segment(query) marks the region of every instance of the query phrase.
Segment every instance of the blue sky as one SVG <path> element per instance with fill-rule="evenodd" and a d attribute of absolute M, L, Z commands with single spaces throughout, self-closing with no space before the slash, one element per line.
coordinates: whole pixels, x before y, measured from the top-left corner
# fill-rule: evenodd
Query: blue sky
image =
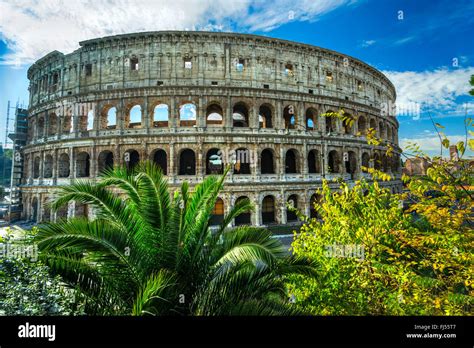
<path fill-rule="evenodd" d="M 463 119 L 466 107 L 470 116 L 474 117 L 474 97 L 467 96 L 469 75 L 474 74 L 474 1 L 466 0 L 302 0 L 253 1 L 249 0 L 193 0 L 155 1 L 151 0 L 65 1 L 35 0 L 25 0 L 20 5 L 13 1 L 0 0 L 0 138 L 3 142 L 7 100 L 28 102 L 26 71 L 30 64 L 43 55 L 55 49 L 67 53 L 77 48 L 80 40 L 135 31 L 164 30 L 201 30 L 234 31 L 263 35 L 307 43 L 339 51 L 363 60 L 385 73 L 397 87 L 399 107 L 420 105 L 419 117 L 399 115 L 400 128 L 399 137 L 402 145 L 409 141 L 416 141 L 430 154 L 436 154 L 439 147 L 428 114 L 446 127 L 446 133 L 453 142 L 464 138 Z"/>

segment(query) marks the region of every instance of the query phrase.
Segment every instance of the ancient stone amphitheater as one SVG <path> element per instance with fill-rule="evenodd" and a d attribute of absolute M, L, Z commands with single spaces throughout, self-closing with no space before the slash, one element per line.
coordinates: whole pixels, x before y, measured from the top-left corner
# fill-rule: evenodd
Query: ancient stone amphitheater
<path fill-rule="evenodd" d="M 55 187 L 68 184 L 76 178 L 97 178 L 104 169 L 114 165 L 134 166 L 138 161 L 148 159 L 156 162 L 167 175 L 170 185 L 176 187 L 183 182 L 198 183 L 207 175 L 222 172 L 225 164 L 233 165 L 214 211 L 213 223 L 218 222 L 236 201 L 248 197 L 255 205 L 255 212 L 239 216 L 233 224 L 269 225 L 294 223 L 297 216 L 286 208 L 288 201 L 308 215 L 316 215 L 311 205 L 319 199 L 315 192 L 323 180 L 338 177 L 352 181 L 368 174 L 361 172 L 361 166 L 374 167 L 393 174 L 395 180 L 385 183 L 393 191 L 401 190 L 398 139 L 398 123 L 390 108 L 397 98 L 394 86 L 381 72 L 354 58 L 323 48 L 266 37 L 229 33 L 193 32 L 148 32 L 107 37 L 80 42 L 80 48 L 69 54 L 54 51 L 37 61 L 28 71 L 30 87 L 28 138 L 22 157 L 24 163 L 22 193 L 24 218 L 39 221 L 53 220 L 61 217 L 94 214 L 87 206 L 72 204 L 54 214 L 47 204 Z M 373 127 L 384 142 L 381 146 L 368 145 L 364 133 Z M 331 112 L 339 112 L 354 120 L 353 124 L 323 115 Z M 390 142 L 395 150 L 395 157 L 385 157 L 382 145 Z"/>

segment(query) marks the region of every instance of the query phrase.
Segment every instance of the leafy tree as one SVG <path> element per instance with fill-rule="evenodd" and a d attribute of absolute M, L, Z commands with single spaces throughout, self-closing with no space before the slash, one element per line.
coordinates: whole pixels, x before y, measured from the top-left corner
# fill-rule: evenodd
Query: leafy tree
<path fill-rule="evenodd" d="M 322 199 L 315 207 L 321 219 L 311 219 L 301 216 L 306 221 L 291 247 L 297 256 L 308 257 L 320 265 L 317 277 L 294 276 L 288 285 L 290 292 L 294 295 L 299 308 L 321 315 L 453 315 L 472 314 L 474 289 L 472 274 L 473 262 L 473 216 L 474 202 L 472 192 L 474 173 L 468 161 L 462 159 L 465 150 L 463 141 L 457 144 L 460 154 L 460 159 L 430 158 L 415 145 L 407 148 L 416 156 L 429 159 L 432 164 L 426 176 L 408 178 L 404 177 L 408 191 L 403 194 L 392 194 L 380 185 L 381 181 L 390 179 L 389 175 L 370 168 L 363 168 L 373 174 L 373 182 L 359 181 L 351 188 L 345 183 L 341 183 L 338 191 L 332 191 L 326 181 L 320 192 Z M 449 141 L 440 131 L 442 147 L 449 148 Z M 472 119 L 466 119 L 466 127 L 471 128 L 473 123 Z M 407 209 L 403 208 L 402 201 L 408 201 L 411 206 Z M 369 143 L 375 142 L 369 135 Z"/>
<path fill-rule="evenodd" d="M 174 315 L 274 315 L 298 313 L 288 302 L 284 278 L 291 274 L 310 274 L 314 272 L 312 264 L 304 258 L 288 256 L 283 246 L 266 230 L 248 226 L 226 229 L 235 216 L 253 209 L 248 200 L 237 203 L 224 218 L 222 223 L 212 232 L 209 223 L 216 200 L 223 186 L 225 175 L 221 177 L 208 177 L 191 192 L 187 182 L 171 195 L 166 179 L 154 164 L 145 162 L 132 171 L 119 167 L 105 173 L 98 184 L 82 179 L 62 188 L 52 206 L 55 210 L 71 201 L 93 207 L 94 219 L 78 218 L 41 225 L 36 239 L 41 251 L 41 259 L 71 286 L 79 289 L 87 300 L 86 313 L 109 315 Z"/>
<path fill-rule="evenodd" d="M 31 252 L 30 255 L 22 255 L 26 257 L 6 255 L 0 259 L 0 315 L 67 315 L 82 314 L 81 301 L 73 289 L 67 289 L 61 281 L 59 276 L 54 277 L 50 275 L 48 267 L 33 257 Z M 25 247 L 32 247 L 31 240 L 14 240 L 8 236 L 0 240 L 4 248 L 8 245 L 9 249 Z"/>

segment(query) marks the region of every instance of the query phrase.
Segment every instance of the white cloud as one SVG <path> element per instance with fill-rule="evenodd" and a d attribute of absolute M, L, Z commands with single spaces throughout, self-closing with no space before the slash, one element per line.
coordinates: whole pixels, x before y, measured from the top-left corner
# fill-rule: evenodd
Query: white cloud
<path fill-rule="evenodd" d="M 400 147 L 404 150 L 409 143 L 414 143 L 418 145 L 422 151 L 430 155 L 440 155 L 440 141 L 437 134 L 434 132 L 425 132 L 428 134 L 417 137 L 411 138 L 401 138 L 399 141 Z M 446 135 L 451 144 L 455 144 L 460 141 L 465 142 L 465 135 Z M 443 156 L 449 156 L 449 150 L 443 147 Z M 472 155 L 471 151 L 467 150 L 466 155 Z"/>
<path fill-rule="evenodd" d="M 250 0 L 104 0 L 99 1 L 95 0 L 0 0 L 0 38 L 7 43 L 10 52 L 1 58 L 1 63 L 11 65 L 27 64 L 54 50 L 67 53 L 77 49 L 79 41 L 105 36 L 142 31 L 169 30 L 221 30 L 229 31 L 233 29 L 252 32 L 257 30 L 268 31 L 291 21 L 316 21 L 318 17 L 343 5 L 353 4 L 357 0 L 278 0 L 274 1 Z"/>
<path fill-rule="evenodd" d="M 361 43 L 361 47 L 364 48 L 371 46 L 376 43 L 376 40 L 365 40 Z"/>
<path fill-rule="evenodd" d="M 404 105 L 417 104 L 421 106 L 421 111 L 432 110 L 453 111 L 459 108 L 459 104 L 455 99 L 461 96 L 468 95 L 470 87 L 469 82 L 470 76 L 474 74 L 474 67 L 453 69 L 443 68 L 430 71 L 415 72 L 411 71 L 400 72 L 392 71 L 384 71 L 384 73 L 395 85 L 397 92 L 397 105 Z"/>

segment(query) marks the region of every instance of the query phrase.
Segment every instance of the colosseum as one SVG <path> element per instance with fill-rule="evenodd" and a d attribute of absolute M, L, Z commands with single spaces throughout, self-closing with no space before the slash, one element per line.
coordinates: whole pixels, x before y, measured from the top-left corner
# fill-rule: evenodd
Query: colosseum
<path fill-rule="evenodd" d="M 377 168 L 392 174 L 393 180 L 385 183 L 392 192 L 400 192 L 400 149 L 398 145 L 398 123 L 389 105 L 393 105 L 396 98 L 395 87 L 381 72 L 355 58 L 320 47 L 261 36 L 232 33 L 167 31 L 139 33 L 106 37 L 80 42 L 80 48 L 69 54 L 54 51 L 35 62 L 28 71 L 30 97 L 27 144 L 23 149 L 23 177 L 22 184 L 23 218 L 36 221 L 45 221 L 74 216 L 93 216 L 87 206 L 72 203 L 56 213 L 47 206 L 54 188 L 80 178 L 96 179 L 104 169 L 116 165 L 134 166 L 137 162 L 146 159 L 152 160 L 162 168 L 172 187 L 178 187 L 182 182 L 199 183 L 207 175 L 221 173 L 225 164 L 231 164 L 225 187 L 214 209 L 213 221 L 218 222 L 236 201 L 247 197 L 254 203 L 256 211 L 237 217 L 232 225 L 249 224 L 264 226 L 297 223 L 297 216 L 286 206 L 288 201 L 310 217 L 316 214 L 313 205 L 319 199 L 315 191 L 325 179 L 341 178 L 350 182 L 365 176 L 360 166 Z M 368 145 L 364 133 L 371 127 L 384 142 L 379 146 Z M 395 157 L 385 157 L 383 148 L 388 142 L 394 147 Z M 343 113 L 350 122 L 326 115 L 331 112 Z"/>

